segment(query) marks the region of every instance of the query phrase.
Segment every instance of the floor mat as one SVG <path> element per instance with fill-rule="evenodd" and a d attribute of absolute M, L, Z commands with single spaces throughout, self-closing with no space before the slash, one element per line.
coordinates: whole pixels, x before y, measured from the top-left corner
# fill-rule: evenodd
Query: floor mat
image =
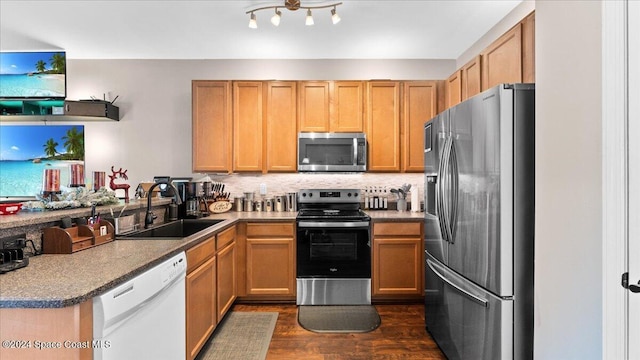
<path fill-rule="evenodd" d="M 216 329 L 213 335 L 205 345 L 195 360 L 261 360 L 265 359 L 276 323 L 278 316 L 278 312 L 242 312 L 230 311 Z"/>
<path fill-rule="evenodd" d="M 366 305 L 356 305 L 350 306 L 334 305 L 314 306 L 298 306 L 298 323 L 304 328 L 310 331 L 328 333 L 346 333 L 369 332 L 374 330 L 380 326 L 381 321 L 376 309 L 374 306 Z"/>

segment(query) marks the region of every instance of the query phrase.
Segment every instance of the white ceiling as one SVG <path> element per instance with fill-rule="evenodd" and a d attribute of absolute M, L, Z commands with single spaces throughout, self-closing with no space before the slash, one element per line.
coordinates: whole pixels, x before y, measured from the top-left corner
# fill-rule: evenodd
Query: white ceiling
<path fill-rule="evenodd" d="M 247 28 L 249 17 L 245 12 L 265 5 L 282 5 L 284 0 L 265 1 L 223 0 L 70 0 L 62 1 L 40 0 L 0 0 L 0 49 L 4 51 L 19 50 L 66 50 L 68 58 L 77 59 L 456 59 L 485 33 L 519 4 L 523 0 L 421 0 L 391 1 L 345 0 L 336 10 L 343 20 L 335 26 L 331 24 L 330 9 L 313 10 L 315 26 L 304 26 L 305 12 L 282 9 L 282 21 L 278 28 L 269 23 L 274 10 L 257 11 L 258 29 Z M 330 4 L 334 1 L 302 0 L 302 6 Z"/>

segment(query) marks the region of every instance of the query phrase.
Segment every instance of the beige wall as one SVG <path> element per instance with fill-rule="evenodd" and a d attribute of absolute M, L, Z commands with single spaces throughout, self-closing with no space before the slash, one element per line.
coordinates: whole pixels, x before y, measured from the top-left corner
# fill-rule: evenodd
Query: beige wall
<path fill-rule="evenodd" d="M 598 359 L 602 358 L 602 215 L 602 188 L 601 95 L 601 1 L 536 1 L 536 173 L 535 322 L 534 353 L 536 359 Z"/>
<path fill-rule="evenodd" d="M 139 182 L 152 180 L 154 175 L 185 176 L 200 178 L 204 174 L 191 174 L 191 79 L 254 79 L 302 80 L 317 79 L 341 80 L 394 79 L 443 79 L 455 70 L 455 61 L 451 60 L 80 60 L 68 59 L 68 99 L 86 99 L 92 96 L 109 100 L 119 96 L 115 104 L 120 107 L 121 122 L 105 121 L 85 124 L 86 149 L 86 174 L 96 170 L 109 172 L 111 166 L 127 169 L 132 192 Z M 213 178 L 229 183 L 228 189 L 235 193 L 257 190 L 256 184 L 263 182 L 274 191 L 281 192 L 285 189 L 296 189 L 316 184 L 320 187 L 338 183 L 351 186 L 376 185 L 398 186 L 404 183 L 420 183 L 422 179 L 419 174 L 401 175 L 312 175 L 294 174 L 290 176 L 248 176 L 236 175 Z"/>

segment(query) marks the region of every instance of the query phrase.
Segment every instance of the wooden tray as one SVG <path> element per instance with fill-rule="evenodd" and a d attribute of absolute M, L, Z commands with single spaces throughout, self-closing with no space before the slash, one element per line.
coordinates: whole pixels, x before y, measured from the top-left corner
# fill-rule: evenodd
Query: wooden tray
<path fill-rule="evenodd" d="M 69 254 L 113 241 L 115 238 L 115 233 L 113 225 L 109 221 L 101 220 L 99 224 L 89 225 L 80 225 L 65 229 L 58 227 L 52 227 L 44 229 L 43 246 L 43 253 L 52 254 Z M 100 235 L 100 226 L 105 226 L 107 231 L 105 235 Z"/>

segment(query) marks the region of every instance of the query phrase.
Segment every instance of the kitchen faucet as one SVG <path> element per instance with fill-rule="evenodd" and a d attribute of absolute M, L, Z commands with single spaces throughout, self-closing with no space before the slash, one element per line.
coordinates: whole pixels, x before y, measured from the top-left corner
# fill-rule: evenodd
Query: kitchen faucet
<path fill-rule="evenodd" d="M 171 183 L 167 181 L 162 180 L 155 183 L 148 189 L 147 194 L 147 205 L 145 217 L 145 223 L 144 228 L 147 229 L 149 225 L 153 224 L 154 216 L 150 210 L 151 206 L 151 198 L 154 190 L 158 185 L 164 184 L 170 186 L 173 190 L 176 205 L 180 205 L 182 202 L 181 198 L 180 198 L 178 189 Z"/>

